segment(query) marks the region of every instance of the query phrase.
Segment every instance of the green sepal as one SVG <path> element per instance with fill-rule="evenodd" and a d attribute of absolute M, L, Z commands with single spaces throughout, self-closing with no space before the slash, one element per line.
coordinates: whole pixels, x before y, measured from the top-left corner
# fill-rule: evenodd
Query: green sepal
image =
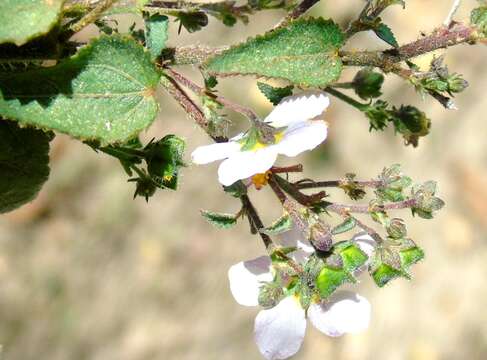
<path fill-rule="evenodd" d="M 285 214 L 282 216 L 274 222 L 269 226 L 259 231 L 262 233 L 271 236 L 276 235 L 277 235 L 290 230 L 292 227 L 292 222 L 291 217 L 287 214 Z"/>
<path fill-rule="evenodd" d="M 213 212 L 202 210 L 201 211 L 202 216 L 206 218 L 207 221 L 213 225 L 218 228 L 225 229 L 229 228 L 233 226 L 237 223 L 238 216 L 234 214 L 230 214 Z"/>
<path fill-rule="evenodd" d="M 350 217 L 346 218 L 343 222 L 336 226 L 332 229 L 332 234 L 335 235 L 347 232 L 351 230 L 355 227 L 357 223 L 355 219 L 356 218 Z"/>
<path fill-rule="evenodd" d="M 342 70 L 342 63 L 338 54 L 338 49 L 344 44 L 344 35 L 338 26 L 330 20 L 308 18 L 310 19 L 299 19 L 284 27 L 279 27 L 261 36 L 250 39 L 243 43 L 232 47 L 226 51 L 209 59 L 203 67 L 211 75 L 225 76 L 238 75 L 253 75 L 284 79 L 301 86 L 316 87 L 322 87 L 338 79 Z"/>
<path fill-rule="evenodd" d="M 185 148 L 185 141 L 175 135 L 168 135 L 158 141 L 149 143 L 144 149 L 146 154 L 147 169 L 150 176 L 159 184 L 163 187 L 175 190 L 177 189 L 179 172 L 181 167 L 185 165 L 183 160 L 183 156 Z"/>
<path fill-rule="evenodd" d="M 275 87 L 265 83 L 257 82 L 257 85 L 262 94 L 274 105 L 278 105 L 281 100 L 285 97 L 292 95 L 294 86 L 290 85 L 285 87 Z"/>
<path fill-rule="evenodd" d="M 246 195 L 248 190 L 244 183 L 240 180 L 229 186 L 223 186 L 224 191 L 232 196 L 236 198 L 240 198 L 241 196 Z"/>
<path fill-rule="evenodd" d="M 369 272 L 377 286 L 382 287 L 390 281 L 399 277 L 410 279 L 409 270 L 410 267 L 424 258 L 424 253 L 422 249 L 417 246 L 410 239 L 404 239 L 399 243 L 405 243 L 397 248 L 388 247 L 388 248 L 377 249 L 370 265 Z"/>
<path fill-rule="evenodd" d="M 47 33 L 58 23 L 62 10 L 64 0 L 2 0 L 0 3 L 0 43 L 13 43 L 19 47 L 34 38 Z"/>
<path fill-rule="evenodd" d="M 155 89 L 159 81 L 159 73 L 152 62 L 149 55 L 139 43 L 132 39 L 118 35 L 108 36 L 104 35 L 96 39 L 80 50 L 77 54 L 55 66 L 39 68 L 20 72 L 0 72 L 0 116 L 15 120 L 24 125 L 31 125 L 41 129 L 58 131 L 82 140 L 97 140 L 103 145 L 114 143 L 122 143 L 134 137 L 152 123 L 158 111 L 158 104 L 154 96 Z"/>
<path fill-rule="evenodd" d="M 399 45 L 392 31 L 388 26 L 383 23 L 380 23 L 374 30 L 375 34 L 381 39 L 387 43 L 395 48 L 399 47 Z"/>
<path fill-rule="evenodd" d="M 384 263 L 381 263 L 377 268 L 371 275 L 374 281 L 377 285 L 377 286 L 382 287 L 388 283 L 389 281 L 399 277 L 403 276 L 403 273 L 399 270 L 397 270 L 390 266 Z"/>
<path fill-rule="evenodd" d="M 44 183 L 47 181 L 49 174 L 49 142 L 52 138 L 52 134 L 45 133 L 42 131 L 30 128 L 21 128 L 14 122 L 0 119 L 0 214 L 11 211 L 34 199 Z"/>
<path fill-rule="evenodd" d="M 145 25 L 145 36 L 146 46 L 149 50 L 152 60 L 156 59 L 160 56 L 163 49 L 165 49 L 168 36 L 168 32 L 169 20 L 167 16 L 156 14 L 150 15 L 146 13 L 144 17 Z"/>
<path fill-rule="evenodd" d="M 364 265 L 368 258 L 366 254 L 356 245 L 350 241 L 344 241 L 335 244 L 332 249 L 332 254 L 339 255 L 342 264 L 341 267 L 336 266 L 324 265 L 316 279 L 316 286 L 322 299 L 326 299 L 339 287 L 347 282 L 355 283 L 355 279 L 353 275 L 353 272 L 363 265 Z"/>
<path fill-rule="evenodd" d="M 378 97 L 382 95 L 381 90 L 382 85 L 384 81 L 384 77 L 380 72 L 376 72 L 369 68 L 366 68 L 359 71 L 355 76 L 352 82 L 353 87 L 356 94 L 360 97 L 365 100 Z"/>

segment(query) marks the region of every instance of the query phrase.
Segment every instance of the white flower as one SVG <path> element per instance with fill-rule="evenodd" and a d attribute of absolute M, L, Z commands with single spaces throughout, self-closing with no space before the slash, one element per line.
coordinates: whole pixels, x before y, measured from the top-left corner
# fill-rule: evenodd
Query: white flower
<path fill-rule="evenodd" d="M 335 337 L 348 333 L 355 333 L 365 330 L 370 323 L 371 305 L 364 297 L 349 291 L 337 291 L 326 301 L 312 302 L 306 312 L 302 306 L 299 299 L 296 295 L 290 295 L 283 298 L 276 306 L 259 312 L 255 320 L 254 332 L 257 345 L 262 355 L 268 360 L 285 359 L 297 353 L 303 341 L 308 318 L 315 328 L 329 336 Z M 264 282 L 272 281 L 274 276 L 271 259 L 267 256 L 262 256 L 256 259 L 235 264 L 230 268 L 228 273 L 232 295 L 239 304 L 247 306 L 257 306 L 260 288 Z M 312 247 L 297 234 L 293 229 L 279 237 L 283 246 L 296 246 L 297 248 L 292 257 L 299 263 L 304 263 L 312 251 Z M 360 239 L 354 239 L 361 248 L 363 240 L 367 243 L 374 240 L 361 234 Z"/>
<path fill-rule="evenodd" d="M 265 123 L 277 129 L 274 137 L 276 141 L 272 144 L 264 144 L 258 141 L 251 149 L 242 150 L 245 134 L 242 133 L 224 143 L 219 143 L 198 147 L 192 154 L 192 161 L 197 164 L 205 164 L 219 160 L 224 160 L 219 167 L 218 173 L 220 184 L 228 186 L 239 180 L 248 178 L 256 174 L 263 173 L 270 169 L 276 160 L 279 153 L 291 158 L 305 151 L 313 149 L 325 140 L 327 136 L 327 125 L 324 120 L 315 118 L 321 115 L 329 105 L 329 99 L 323 92 L 310 91 L 284 98 L 264 120 Z"/>

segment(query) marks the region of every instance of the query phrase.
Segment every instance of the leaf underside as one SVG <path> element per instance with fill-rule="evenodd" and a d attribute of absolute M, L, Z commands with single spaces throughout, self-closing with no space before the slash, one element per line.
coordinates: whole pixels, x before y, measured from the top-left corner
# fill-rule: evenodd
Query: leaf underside
<path fill-rule="evenodd" d="M 250 39 L 210 59 L 205 66 L 206 71 L 211 75 L 220 76 L 243 75 L 253 75 L 265 77 L 285 79 L 297 85 L 313 87 L 324 86 L 338 79 L 342 69 L 342 64 L 338 54 L 338 50 L 344 42 L 343 34 L 337 25 L 330 20 L 320 19 L 304 19 L 296 20 L 286 27 L 278 28 L 271 31 L 262 36 Z"/>
<path fill-rule="evenodd" d="M 47 180 L 49 173 L 49 159 L 48 155 L 50 138 L 47 134 L 39 130 L 28 128 L 19 128 L 15 122 L 7 121 L 0 118 L 0 209 L 0 213 L 8 212 L 30 201 L 35 197 L 45 181 Z"/>
<path fill-rule="evenodd" d="M 24 44 L 31 39 L 47 33 L 58 21 L 64 0 L 0 0 L 0 43 L 13 43 L 19 46 Z"/>
<path fill-rule="evenodd" d="M 44 129 L 59 131 L 83 140 L 97 140 L 104 144 L 123 142 L 133 137 L 152 123 L 157 113 L 158 106 L 154 96 L 155 88 L 159 80 L 159 74 L 151 61 L 149 54 L 134 40 L 118 36 L 102 36 L 80 50 L 75 56 L 53 67 L 14 73 L 0 73 L 0 115 L 18 122 Z"/>

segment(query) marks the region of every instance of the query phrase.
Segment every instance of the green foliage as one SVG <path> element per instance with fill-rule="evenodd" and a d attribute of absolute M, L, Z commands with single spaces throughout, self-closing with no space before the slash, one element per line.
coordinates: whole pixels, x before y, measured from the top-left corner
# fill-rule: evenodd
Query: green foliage
<path fill-rule="evenodd" d="M 274 105 L 276 105 L 285 97 L 292 95 L 294 86 L 279 87 L 275 87 L 265 83 L 257 82 L 257 85 L 262 94 Z"/>
<path fill-rule="evenodd" d="M 0 118 L 0 213 L 8 212 L 34 199 L 40 189 L 49 176 L 49 142 L 51 139 L 50 135 L 38 130 L 30 128 L 21 128 L 14 122 L 8 121 Z"/>
<path fill-rule="evenodd" d="M 266 309 L 276 306 L 279 302 L 284 296 L 284 292 L 281 284 L 274 282 L 265 282 L 259 289 L 258 302 L 260 306 Z"/>
<path fill-rule="evenodd" d="M 229 186 L 223 186 L 225 192 L 236 198 L 240 198 L 242 196 L 247 194 L 247 188 L 243 182 L 239 180 L 239 181 L 236 182 Z"/>
<path fill-rule="evenodd" d="M 83 140 L 98 140 L 103 143 L 123 142 L 133 137 L 152 123 L 158 110 L 158 105 L 154 97 L 154 92 L 160 76 L 151 61 L 149 54 L 134 40 L 115 35 L 110 37 L 102 36 L 83 48 L 74 56 L 56 66 L 12 73 L 0 73 L 0 115 L 16 120 L 23 124 L 36 126 L 40 128 L 62 132 Z"/>
<path fill-rule="evenodd" d="M 356 282 L 352 273 L 365 264 L 368 258 L 366 254 L 360 250 L 358 246 L 349 241 L 346 241 L 337 243 L 333 246 L 331 254 L 325 260 L 325 264 L 320 271 L 316 279 L 316 285 L 322 299 L 326 299 L 340 286 L 347 282 Z M 331 261 L 327 261 L 331 258 Z"/>
<path fill-rule="evenodd" d="M 435 196 L 436 190 L 436 182 L 432 181 L 428 181 L 423 184 L 417 185 L 412 188 L 411 193 L 411 197 L 416 201 L 415 205 L 411 208 L 413 215 L 417 215 L 425 219 L 432 219 L 435 212 L 441 209 L 445 204 L 443 200 Z"/>
<path fill-rule="evenodd" d="M 419 137 L 423 137 L 429 134 L 429 132 L 431 125 L 431 120 L 426 115 L 426 114 L 415 107 L 410 105 L 404 106 L 403 105 L 399 108 L 393 108 L 390 112 L 390 116 L 397 132 L 401 133 L 407 144 L 412 144 L 415 148 L 418 144 Z"/>
<path fill-rule="evenodd" d="M 192 33 L 200 30 L 204 27 L 208 25 L 208 17 L 204 12 L 200 11 L 188 12 L 182 11 L 177 14 L 177 19 L 180 23 L 178 34 L 183 26 L 189 33 Z"/>
<path fill-rule="evenodd" d="M 325 20 L 321 19 L 302 19 L 291 22 L 288 26 L 275 29 L 262 36 L 257 37 L 235 46 L 219 55 L 213 57 L 206 63 L 205 68 L 209 74 L 222 76 L 237 75 L 252 75 L 286 79 L 297 85 L 320 87 L 337 80 L 342 70 L 342 64 L 337 51 L 343 44 L 344 37 L 338 26 L 330 20 Z"/>
<path fill-rule="evenodd" d="M 399 45 L 391 29 L 386 25 L 382 23 L 380 23 L 374 30 L 375 34 L 381 39 L 390 45 L 396 48 L 400 46 Z"/>
<path fill-rule="evenodd" d="M 424 253 L 411 239 L 399 239 L 397 240 L 388 240 L 376 250 L 369 267 L 369 272 L 376 284 L 380 287 L 382 287 L 395 278 L 401 277 L 410 278 L 409 271 L 408 273 L 410 267 L 424 258 Z"/>
<path fill-rule="evenodd" d="M 176 190 L 178 185 L 178 179 L 180 168 L 184 166 L 183 155 L 185 147 L 184 140 L 174 135 L 168 135 L 157 141 L 151 140 L 144 148 L 137 137 L 122 145 L 118 145 L 100 146 L 95 142 L 88 143 L 95 151 L 99 150 L 118 159 L 126 172 L 130 177 L 136 173 L 136 177 L 129 179 L 129 182 L 135 182 L 136 188 L 134 198 L 138 196 L 144 197 L 147 200 L 156 193 L 157 188 Z M 145 168 L 140 166 L 145 162 Z"/>
<path fill-rule="evenodd" d="M 417 76 L 412 76 L 410 80 L 420 94 L 424 96 L 426 94 L 437 94 L 441 96 L 454 96 L 454 94 L 464 91 L 468 86 L 468 82 L 462 78 L 462 75 L 455 73 L 450 74 L 447 66 L 443 65 L 443 57 L 437 57 L 432 60 L 429 72 L 423 73 Z"/>
<path fill-rule="evenodd" d="M 346 218 L 343 222 L 336 226 L 332 229 L 332 235 L 336 235 L 347 232 L 351 230 L 355 227 L 357 223 L 355 218 L 351 217 Z"/>
<path fill-rule="evenodd" d="M 174 135 L 168 135 L 156 142 L 151 142 L 144 148 L 148 174 L 158 183 L 160 188 L 168 188 L 173 190 L 177 190 L 179 170 L 184 165 L 183 156 L 185 148 L 185 141 Z"/>
<path fill-rule="evenodd" d="M 58 22 L 61 12 L 64 0 L 2 0 L 0 3 L 0 43 L 13 43 L 19 46 L 38 36 L 45 34 Z"/>
<path fill-rule="evenodd" d="M 370 130 L 383 130 L 389 123 L 393 123 L 396 133 L 400 133 L 403 137 L 407 145 L 418 146 L 419 138 L 428 135 L 431 127 L 431 121 L 426 115 L 426 114 L 415 107 L 409 105 L 405 106 L 403 105 L 399 108 L 393 107 L 390 110 L 388 103 L 382 100 L 378 100 L 370 105 L 365 105 L 362 110 L 370 122 Z"/>
<path fill-rule="evenodd" d="M 394 202 L 403 201 L 406 197 L 404 190 L 409 187 L 413 183 L 410 177 L 404 175 L 401 170 L 399 164 L 395 164 L 387 168 L 384 168 L 378 179 L 381 183 L 376 189 L 375 193 L 378 199 L 382 201 L 390 201 Z"/>
<path fill-rule="evenodd" d="M 218 228 L 225 229 L 229 228 L 235 225 L 237 221 L 238 216 L 234 214 L 229 214 L 212 212 L 203 210 L 201 210 L 201 212 L 202 216 L 206 218 L 207 221 Z"/>
<path fill-rule="evenodd" d="M 485 5 L 474 9 L 471 14 L 471 23 L 476 26 L 478 27 L 478 28 L 482 33 L 484 37 L 487 37 L 487 5 Z"/>
<path fill-rule="evenodd" d="M 287 214 L 285 214 L 282 216 L 274 222 L 269 226 L 259 231 L 262 233 L 269 235 L 277 235 L 284 232 L 289 231 L 292 227 L 292 222 L 291 217 Z"/>
<path fill-rule="evenodd" d="M 364 68 L 357 73 L 354 78 L 352 84 L 354 90 L 359 97 L 365 100 L 378 97 L 382 95 L 381 90 L 382 85 L 384 81 L 384 76 L 380 73 L 376 72 L 369 68 Z"/>
<path fill-rule="evenodd" d="M 353 200 L 359 200 L 363 198 L 366 194 L 364 187 L 359 184 L 355 182 L 355 179 L 356 175 L 352 173 L 347 173 L 344 178 L 340 183 L 339 187 Z"/>
<path fill-rule="evenodd" d="M 166 46 L 166 44 L 168 37 L 168 32 L 169 20 L 167 16 L 157 14 L 149 15 L 148 14 L 144 16 L 145 22 L 145 36 L 146 46 L 150 53 L 153 60 L 157 59 L 160 55 L 162 51 Z"/>

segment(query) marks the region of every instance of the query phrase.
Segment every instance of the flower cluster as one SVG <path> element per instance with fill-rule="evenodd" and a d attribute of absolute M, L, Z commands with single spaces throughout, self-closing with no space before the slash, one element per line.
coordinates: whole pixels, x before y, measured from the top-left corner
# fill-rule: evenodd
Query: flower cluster
<path fill-rule="evenodd" d="M 328 298 L 322 299 L 315 287 L 314 280 L 307 278 L 305 269 L 312 262 L 311 257 L 315 252 L 311 244 L 302 238 L 301 233 L 293 229 L 286 232 L 279 236 L 279 244 L 287 249 L 294 248 L 295 250 L 288 254 L 288 262 L 266 256 L 234 264 L 228 272 L 231 292 L 238 303 L 245 306 L 255 306 L 260 305 L 265 308 L 259 312 L 255 320 L 255 340 L 262 355 L 268 360 L 288 358 L 296 353 L 301 346 L 305 334 L 307 319 L 320 331 L 329 336 L 336 337 L 348 333 L 356 333 L 366 329 L 370 320 L 371 306 L 365 298 L 353 292 L 341 290 L 334 293 Z M 364 253 L 371 254 L 375 243 L 370 236 L 362 234 L 351 239 Z M 359 275 L 365 267 L 361 267 L 354 274 Z"/>
<path fill-rule="evenodd" d="M 357 276 L 366 268 L 366 263 L 374 248 L 376 242 L 368 235 L 355 236 L 352 240 L 335 244 L 325 252 L 316 247 L 295 223 L 290 230 L 279 233 L 269 256 L 263 256 L 233 265 L 228 272 L 231 292 L 238 303 L 245 306 L 263 306 L 255 320 L 255 340 L 262 355 L 269 360 L 287 358 L 295 354 L 302 344 L 308 319 L 319 330 L 329 336 L 335 337 L 348 333 L 355 333 L 366 329 L 370 320 L 371 306 L 364 297 L 349 291 L 335 290 L 344 283 Z M 204 164 L 223 159 L 218 171 L 220 183 L 228 187 L 240 179 L 255 184 L 257 189 L 268 183 L 269 171 L 280 154 L 292 157 L 316 147 L 327 138 L 327 123 L 321 118 L 329 103 L 329 99 L 323 92 L 304 92 L 283 99 L 263 121 L 255 123 L 251 129 L 234 137 L 227 142 L 198 147 L 192 154 L 192 161 L 197 164 Z M 336 275 L 330 277 L 330 271 Z"/>

